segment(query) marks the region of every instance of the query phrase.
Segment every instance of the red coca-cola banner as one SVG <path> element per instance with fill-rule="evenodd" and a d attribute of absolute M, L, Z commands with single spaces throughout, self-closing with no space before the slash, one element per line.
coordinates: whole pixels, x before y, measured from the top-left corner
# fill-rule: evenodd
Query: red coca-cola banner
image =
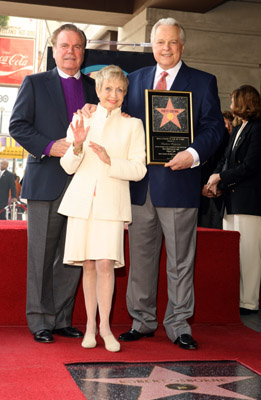
<path fill-rule="evenodd" d="M 21 84 L 24 77 L 34 72 L 34 40 L 32 39 L 8 38 L 6 37 L 0 37 L 0 84 L 11 85 L 17 86 Z"/>

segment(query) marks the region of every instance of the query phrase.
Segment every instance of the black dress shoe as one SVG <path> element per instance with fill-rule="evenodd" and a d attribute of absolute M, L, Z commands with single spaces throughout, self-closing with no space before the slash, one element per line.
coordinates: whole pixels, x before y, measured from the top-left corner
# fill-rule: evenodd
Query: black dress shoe
<path fill-rule="evenodd" d="M 129 331 L 120 335 L 119 338 L 120 341 L 136 341 L 142 338 L 143 337 L 152 337 L 154 336 L 154 332 L 148 333 L 141 333 L 137 331 L 134 329 L 130 329 Z"/>
<path fill-rule="evenodd" d="M 196 341 L 195 341 L 191 335 L 187 334 L 182 334 L 176 339 L 174 343 L 177 344 L 180 348 L 184 349 L 188 349 L 192 350 L 197 349 L 198 346 Z"/>
<path fill-rule="evenodd" d="M 81 338 L 85 335 L 82 334 L 84 333 L 80 331 L 76 328 L 74 327 L 64 327 L 66 328 L 55 329 L 51 332 L 54 334 L 56 334 L 64 337 L 73 338 Z"/>
<path fill-rule="evenodd" d="M 247 315 L 254 314 L 258 314 L 259 310 L 252 310 L 244 308 L 241 308 L 240 306 L 240 315 Z"/>
<path fill-rule="evenodd" d="M 34 340 L 41 343 L 52 343 L 54 340 L 52 334 L 50 330 L 44 329 L 46 330 L 40 330 L 34 333 Z"/>

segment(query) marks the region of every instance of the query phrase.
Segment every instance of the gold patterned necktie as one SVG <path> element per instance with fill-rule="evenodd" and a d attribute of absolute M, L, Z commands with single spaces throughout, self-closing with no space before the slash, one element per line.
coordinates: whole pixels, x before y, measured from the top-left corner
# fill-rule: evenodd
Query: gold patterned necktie
<path fill-rule="evenodd" d="M 165 71 L 164 70 L 161 74 L 161 76 L 156 85 L 155 90 L 167 90 L 167 87 L 166 76 L 169 74 Z"/>

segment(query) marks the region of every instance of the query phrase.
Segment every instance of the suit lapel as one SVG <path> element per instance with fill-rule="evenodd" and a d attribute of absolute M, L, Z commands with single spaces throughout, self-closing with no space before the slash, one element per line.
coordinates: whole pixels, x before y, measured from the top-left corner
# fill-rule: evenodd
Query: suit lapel
<path fill-rule="evenodd" d="M 170 89 L 171 90 L 184 91 L 189 84 L 189 80 L 190 80 L 189 76 L 187 73 L 187 69 L 188 67 L 182 61 L 182 65 Z M 144 90 L 144 88 L 149 89 L 153 89 L 153 86 L 156 69 L 156 66 L 153 66 L 149 71 L 143 78 L 142 81 L 141 90 Z"/>
<path fill-rule="evenodd" d="M 238 128 L 234 130 L 231 134 L 231 138 L 228 146 L 228 154 L 230 154 L 232 150 L 233 145 L 235 140 L 235 138 L 239 129 L 239 126 Z"/>
<path fill-rule="evenodd" d="M 142 80 L 142 82 L 141 89 L 144 90 L 144 88 L 147 89 L 153 89 L 153 86 L 156 69 L 156 66 L 153 66 Z"/>
<path fill-rule="evenodd" d="M 140 104 L 144 104 L 144 108 L 145 106 L 145 90 L 148 89 L 148 90 L 153 89 L 153 85 L 156 67 L 152 67 L 151 69 L 147 69 L 146 72 L 147 73 L 143 75 L 145 76 L 141 76 L 141 80 L 139 85 L 136 89 L 135 87 L 135 98 L 139 97 L 140 99 Z M 142 114 L 140 116 L 141 119 L 143 119 Z M 142 110 L 139 110 L 139 114 L 141 111 Z"/>
<path fill-rule="evenodd" d="M 50 104 L 53 104 L 54 109 L 56 109 L 59 117 L 66 130 L 67 130 L 69 123 L 67 111 L 66 104 L 61 84 L 58 72 L 57 73 L 57 68 L 54 68 L 47 77 L 46 82 L 46 87 L 49 92 L 50 98 Z"/>
<path fill-rule="evenodd" d="M 239 136 L 235 144 L 233 151 L 236 151 L 242 144 L 246 138 L 246 135 L 247 137 L 249 131 L 250 131 L 252 124 L 251 122 L 248 122 Z"/>
<path fill-rule="evenodd" d="M 237 151 L 244 142 L 251 128 L 252 124 L 251 122 L 248 122 L 246 126 L 245 126 L 243 130 L 240 134 L 235 144 L 235 146 L 234 143 L 237 133 L 240 128 L 240 125 L 238 128 L 234 133 L 233 131 L 233 135 L 231 138 L 230 146 L 229 151 L 230 157 L 232 162 L 234 163 L 236 154 Z"/>
<path fill-rule="evenodd" d="M 90 98 L 89 83 L 87 78 L 86 75 L 82 74 L 80 75 L 82 75 L 82 79 L 84 95 L 84 99 L 85 103 L 90 103 L 90 101 L 91 103 Z"/>
<path fill-rule="evenodd" d="M 170 89 L 170 90 L 181 91 L 186 91 L 187 86 L 188 87 L 190 79 L 189 74 L 187 74 L 188 68 L 184 62 L 182 62 L 182 65 Z"/>

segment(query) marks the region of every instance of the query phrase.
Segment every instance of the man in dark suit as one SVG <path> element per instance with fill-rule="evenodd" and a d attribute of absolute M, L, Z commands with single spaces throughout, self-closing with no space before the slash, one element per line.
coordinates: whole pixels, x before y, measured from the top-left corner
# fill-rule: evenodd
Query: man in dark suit
<path fill-rule="evenodd" d="M 11 191 L 11 201 L 12 203 L 18 200 L 16 198 L 17 196 L 14 175 L 9 171 L 7 169 L 9 164 L 7 160 L 2 160 L 1 162 L 0 177 L 0 220 L 6 220 L 6 212 L 5 208 L 8 204 L 9 194 L 10 189 Z"/>
<path fill-rule="evenodd" d="M 157 326 L 156 306 L 159 260 L 163 234 L 164 234 L 167 253 L 168 303 L 164 319 L 164 325 L 167 335 L 172 342 L 185 349 L 197 349 L 197 343 L 191 335 L 191 328 L 187 319 L 193 315 L 194 305 L 193 274 L 196 243 L 197 215 L 200 196 L 201 164 L 209 158 L 221 142 L 224 130 L 224 123 L 220 108 L 216 79 L 213 75 L 188 67 L 181 59 L 185 42 L 185 33 L 181 25 L 171 17 L 157 21 L 152 30 L 151 39 L 156 66 L 143 68 L 128 75 L 129 85 L 126 111 L 131 115 L 142 119 L 145 125 L 145 89 L 158 89 L 161 83 L 160 89 L 192 92 L 193 120 L 194 141 L 189 148 L 176 154 L 166 165 L 149 165 L 147 174 L 142 181 L 131 184 L 132 209 L 133 223 L 129 226 L 130 248 L 130 269 L 127 293 L 127 302 L 128 310 L 133 319 L 132 329 L 120 335 L 119 339 L 123 341 L 133 341 L 141 338 L 153 336 Z"/>
<path fill-rule="evenodd" d="M 64 155 L 70 144 L 66 142 L 66 132 L 74 112 L 81 108 L 86 101 L 97 103 L 94 80 L 82 74 L 80 68 L 83 60 L 86 43 L 85 33 L 72 24 L 64 24 L 52 34 L 53 54 L 57 67 L 50 71 L 25 77 L 20 89 L 10 120 L 10 135 L 30 153 L 28 159 L 22 187 L 22 197 L 28 199 L 28 263 L 27 286 L 27 305 L 26 310 L 28 325 L 36 341 L 44 343 L 53 342 L 53 333 L 68 337 L 78 338 L 83 336 L 82 332 L 71 326 L 72 312 L 77 288 L 81 272 L 77 267 L 63 266 L 64 243 L 66 226 L 66 218 L 56 212 L 70 179 L 60 165 L 60 157 Z"/>

